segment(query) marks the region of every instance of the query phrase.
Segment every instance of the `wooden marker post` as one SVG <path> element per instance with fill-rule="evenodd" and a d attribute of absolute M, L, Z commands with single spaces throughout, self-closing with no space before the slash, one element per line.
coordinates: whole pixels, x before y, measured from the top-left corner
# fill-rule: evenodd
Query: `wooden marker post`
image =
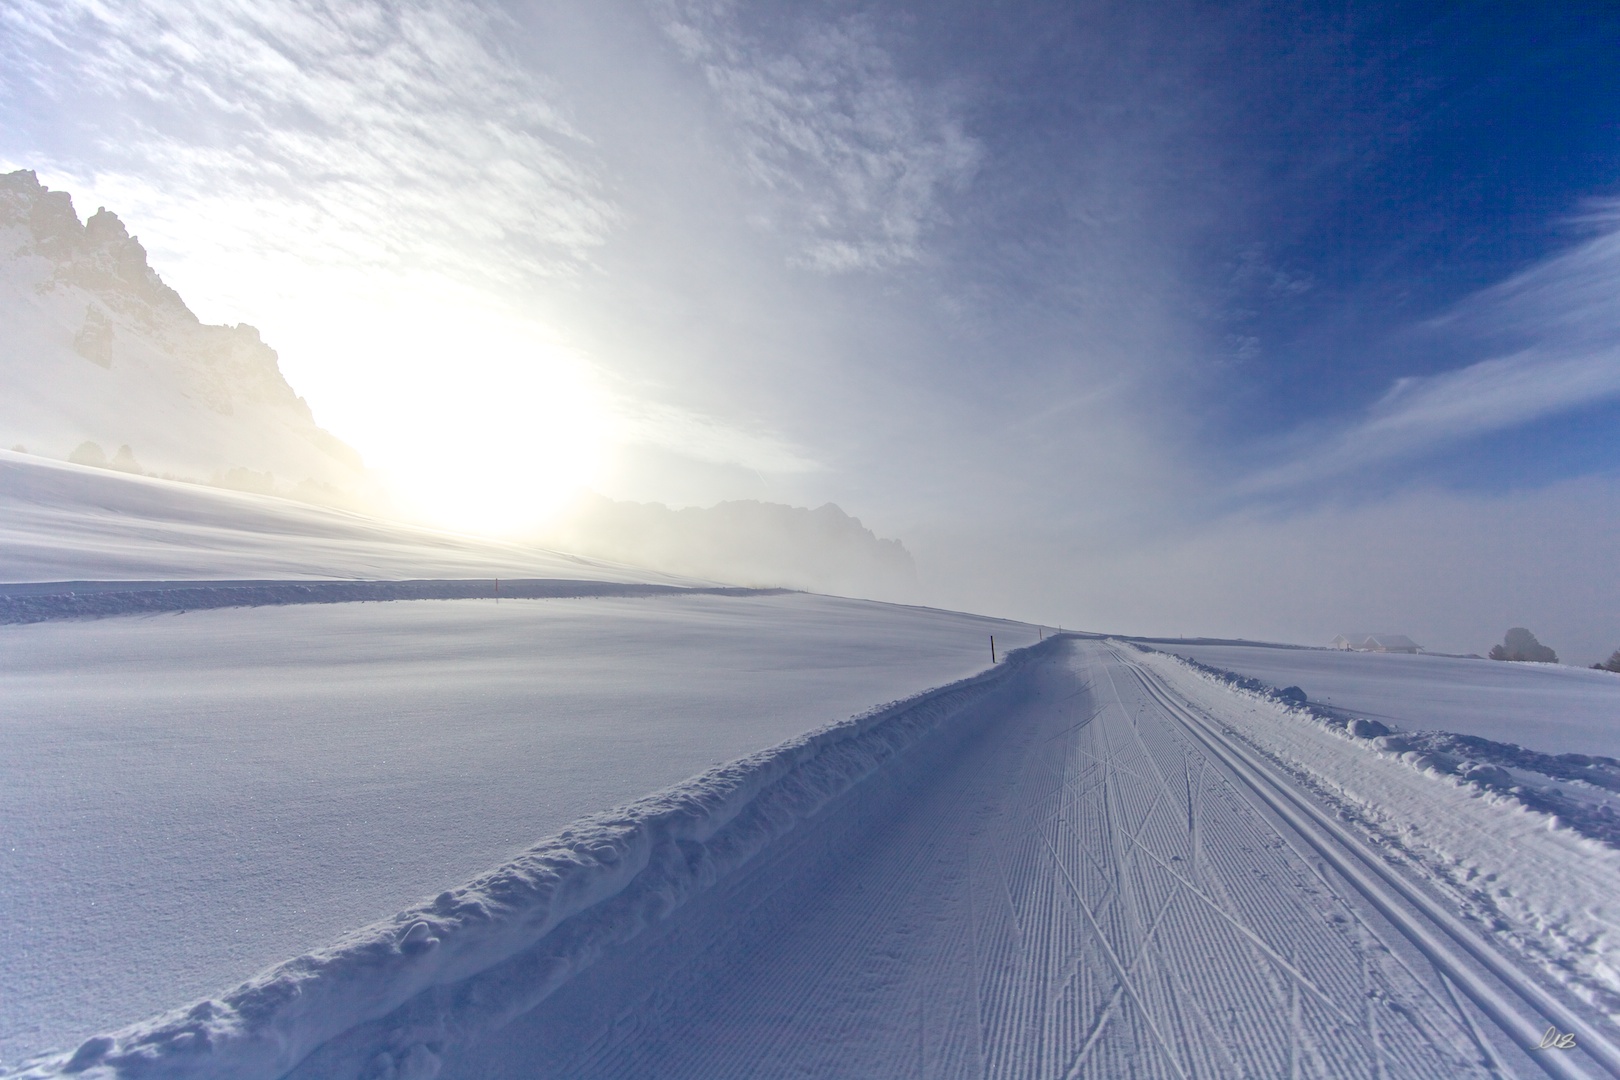
<path fill-rule="evenodd" d="M 992 664 L 997 663 L 996 654 L 994 636 L 990 634 L 990 648 L 992 659 Z"/>

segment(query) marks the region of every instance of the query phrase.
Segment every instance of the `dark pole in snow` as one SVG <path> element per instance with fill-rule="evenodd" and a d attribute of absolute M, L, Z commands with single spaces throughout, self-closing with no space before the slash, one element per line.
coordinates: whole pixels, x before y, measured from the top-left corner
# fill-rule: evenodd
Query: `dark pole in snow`
<path fill-rule="evenodd" d="M 996 663 L 996 657 L 994 636 L 990 634 L 990 647 L 992 659 L 992 664 Z"/>

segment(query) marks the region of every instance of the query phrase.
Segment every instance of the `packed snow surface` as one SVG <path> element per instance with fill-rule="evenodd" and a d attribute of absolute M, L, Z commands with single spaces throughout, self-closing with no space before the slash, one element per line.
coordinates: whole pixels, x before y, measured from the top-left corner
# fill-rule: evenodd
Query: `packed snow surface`
<path fill-rule="evenodd" d="M 1344 753 L 1344 738 L 1269 699 L 1242 694 L 1171 659 L 1104 642 L 1054 639 L 954 685 L 785 742 L 564 830 L 495 869 L 212 999 L 69 1049 L 31 1074 L 356 1080 L 541 1076 L 694 1078 L 819 1076 L 966 1077 L 1447 1076 L 1592 1075 L 1620 1060 L 1602 1004 L 1545 984 L 1483 942 L 1483 927 L 1448 918 L 1433 868 L 1401 847 L 1374 853 L 1382 822 L 1313 810 L 1302 788 Z M 1518 834 L 1526 867 L 1484 850 L 1504 888 L 1583 854 L 1535 898 L 1603 919 L 1617 883 L 1614 855 L 1541 826 Z M 1405 817 L 1457 812 L 1461 835 L 1527 815 L 1378 755 L 1351 750 L 1354 772 Z M 1533 1050 L 1547 1015 L 1582 1041 L 1554 1061 Z M 1600 939 L 1571 976 L 1602 978 Z"/>
<path fill-rule="evenodd" d="M 522 546 L 432 531 L 282 499 L 118 473 L 0 450 L 0 582 L 182 579 L 261 579 L 540 578 L 680 584 L 707 584 L 663 574 Z"/>
<path fill-rule="evenodd" d="M 761 596 L 429 601 L 235 609 L 0 627 L 0 897 L 0 1060 L 9 1064 L 220 989 L 468 878 L 566 824 L 784 739 L 989 666 L 988 634 L 1005 648 L 1035 640 L 1034 628 L 948 613 L 799 594 Z"/>
<path fill-rule="evenodd" d="M 1338 726 L 1314 721 L 1307 712 L 1259 694 L 1241 692 L 1164 654 L 1136 658 L 1178 692 L 1286 769 L 1319 800 L 1371 838 L 1386 858 L 1425 880 L 1454 907 L 1495 938 L 1499 947 L 1539 968 L 1545 978 L 1592 1006 L 1612 1040 L 1620 1017 L 1620 848 L 1579 835 L 1556 816 L 1529 809 L 1489 779 L 1458 769 L 1438 756 L 1403 752 L 1395 739 L 1357 739 Z"/>
<path fill-rule="evenodd" d="M 1157 644 L 1152 647 L 1257 679 L 1277 687 L 1300 686 L 1311 701 L 1404 730 L 1442 730 L 1515 744 L 1547 754 L 1576 753 L 1620 758 L 1620 674 L 1547 664 L 1512 663 L 1438 656 L 1250 646 Z"/>
<path fill-rule="evenodd" d="M 287 503 L 0 454 L 0 594 L 26 624 L 0 625 L 0 1062 L 31 1077 L 392 1080 L 516 1077 L 1389 1076 L 1620 1075 L 1620 852 L 1609 842 L 1609 766 L 1507 754 L 1468 740 L 1373 734 L 1373 725 L 1457 731 L 1549 751 L 1609 754 L 1615 683 L 1606 673 L 1436 658 L 1193 646 L 1199 662 L 1309 692 L 1311 707 L 1125 644 L 1065 638 L 1031 648 L 1034 629 L 971 616 L 799 594 L 657 593 L 693 582 Z M 189 601 L 273 605 L 136 614 L 152 588 Z M 1547 1023 L 1579 1033 L 1581 1049 L 1555 1059 L 1531 1049 Z M 546 599 L 478 598 L 484 578 L 523 579 Z M 992 632 L 1003 662 L 986 670 Z"/>

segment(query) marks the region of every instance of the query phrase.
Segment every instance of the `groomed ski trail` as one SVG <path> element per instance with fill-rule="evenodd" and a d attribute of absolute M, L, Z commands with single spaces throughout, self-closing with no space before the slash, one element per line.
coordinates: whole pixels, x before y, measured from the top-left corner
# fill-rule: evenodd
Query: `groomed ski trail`
<path fill-rule="evenodd" d="M 535 1010 L 469 1045 L 448 1039 L 435 1059 L 441 1077 L 1039 1077 L 1425 1077 L 1609 1075 L 1583 1051 L 1529 1051 L 1477 1000 L 1483 986 L 1522 1011 L 1521 1023 L 1550 1023 L 1475 961 L 1425 952 L 1421 911 L 1396 899 L 1381 906 L 1312 843 L 1337 842 L 1322 821 L 1308 838 L 1260 790 L 1283 781 L 1244 770 L 1239 749 L 1113 645 L 1071 639 L 989 695 L 899 762 L 861 784 L 658 926 L 578 975 Z"/>

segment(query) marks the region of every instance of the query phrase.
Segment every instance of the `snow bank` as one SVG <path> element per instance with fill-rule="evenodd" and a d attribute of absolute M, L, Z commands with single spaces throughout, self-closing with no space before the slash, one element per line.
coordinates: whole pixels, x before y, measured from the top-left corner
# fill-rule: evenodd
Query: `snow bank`
<path fill-rule="evenodd" d="M 630 938 L 736 868 L 831 800 L 878 771 L 1028 663 L 1047 643 L 1014 652 L 991 670 L 782 743 L 622 808 L 581 820 L 518 858 L 455 890 L 358 932 L 329 948 L 287 961 L 223 995 L 89 1041 L 68 1054 L 38 1059 L 12 1075 L 36 1080 L 50 1076 L 275 1079 L 287 1074 L 318 1049 L 349 1033 L 314 1065 L 310 1075 L 429 1078 L 438 1071 L 438 1050 L 446 1040 L 470 1039 L 532 1008 L 605 950 Z"/>
<path fill-rule="evenodd" d="M 349 581 L 63 582 L 0 586 L 0 625 L 33 623 L 53 620 L 243 607 L 405 600 L 495 598 L 517 599 L 609 597 L 645 597 L 682 594 L 746 596 L 779 594 L 788 590 L 729 587 L 693 588 L 669 585 L 562 579 L 442 579 L 407 581 Z"/>
<path fill-rule="evenodd" d="M 1371 748 L 1396 756 L 1417 770 L 1455 777 L 1459 782 L 1502 795 L 1527 808 L 1545 813 L 1581 835 L 1620 850 L 1620 759 L 1582 754 L 1546 754 L 1513 744 L 1447 731 L 1392 731 L 1387 725 L 1309 701 L 1298 686 L 1277 689 L 1255 678 L 1208 665 L 1188 657 L 1177 657 L 1196 670 L 1230 686 L 1279 704 L 1358 740 L 1370 740 Z"/>
<path fill-rule="evenodd" d="M 1564 818 L 1526 806 L 1527 791 L 1514 771 L 1414 749 L 1414 733 L 1355 735 L 1357 720 L 1343 726 L 1329 713 L 1285 702 L 1270 688 L 1253 688 L 1177 656 L 1143 650 L 1138 658 L 1176 690 L 1278 765 L 1364 831 L 1376 848 L 1424 878 L 1512 954 L 1523 955 L 1545 975 L 1614 1021 L 1620 1019 L 1620 850 L 1574 831 Z M 1595 798 L 1609 793 L 1585 778 L 1560 784 L 1570 798 L 1579 787 Z"/>

